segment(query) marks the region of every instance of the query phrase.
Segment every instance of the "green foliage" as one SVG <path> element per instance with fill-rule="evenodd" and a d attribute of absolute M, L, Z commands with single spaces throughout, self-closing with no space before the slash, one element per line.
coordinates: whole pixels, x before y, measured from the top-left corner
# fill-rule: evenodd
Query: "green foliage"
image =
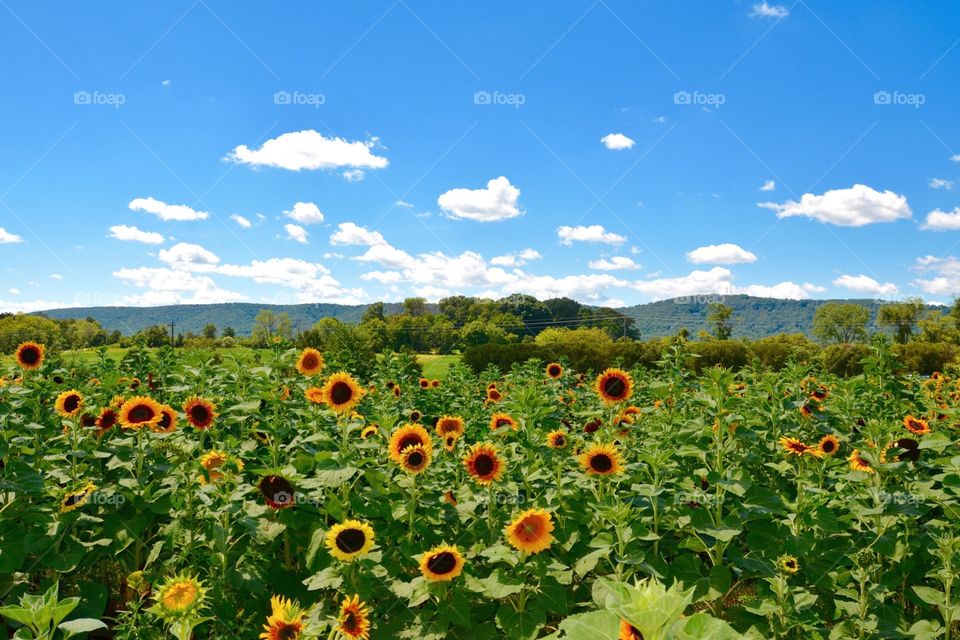
<path fill-rule="evenodd" d="M 804 335 L 799 333 L 790 335 L 781 333 L 776 335 L 758 339 L 749 343 L 751 357 L 756 358 L 762 367 L 774 370 L 783 369 L 790 360 L 802 363 L 812 363 L 821 348 Z"/>
<path fill-rule="evenodd" d="M 819 353 L 819 364 L 823 371 L 838 376 L 847 377 L 860 374 L 864 371 L 862 362 L 870 353 L 870 348 L 861 343 L 847 343 L 843 344 L 836 344 L 828 346 Z"/>
<path fill-rule="evenodd" d="M 691 359 L 690 367 L 699 372 L 705 368 L 718 366 L 736 370 L 746 365 L 750 358 L 750 348 L 745 342 L 730 340 L 709 340 L 700 342 L 692 343 L 690 347 L 691 352 L 695 357 Z"/>
<path fill-rule="evenodd" d="M 958 352 L 958 345 L 942 342 L 933 342 L 913 341 L 906 344 L 897 345 L 896 353 L 898 358 L 907 370 L 924 375 L 929 375 L 938 371 L 943 371 L 948 363 L 956 359 Z"/>
<path fill-rule="evenodd" d="M 880 307 L 877 319 L 877 325 L 892 328 L 896 342 L 900 344 L 905 344 L 909 341 L 924 310 L 924 305 L 921 299 L 911 299 L 904 302 L 885 304 Z"/>
<path fill-rule="evenodd" d="M 86 618 L 77 618 L 65 621 L 81 602 L 80 598 L 72 597 L 61 600 L 58 595 L 60 583 L 55 583 L 41 596 L 25 594 L 21 596 L 17 605 L 8 605 L 0 607 L 0 616 L 14 623 L 18 628 L 12 637 L 16 640 L 65 640 L 73 636 L 107 628 L 105 624 L 98 619 Z"/>
<path fill-rule="evenodd" d="M 733 331 L 732 323 L 733 309 L 725 304 L 719 303 L 710 303 L 707 319 L 713 331 L 712 336 L 718 340 L 728 340 L 731 338 Z"/>
<path fill-rule="evenodd" d="M 271 309 L 260 309 L 255 318 L 251 335 L 252 345 L 259 347 L 266 347 L 276 339 L 288 339 L 292 337 L 292 324 L 287 313 L 283 312 L 277 312 Z"/>
<path fill-rule="evenodd" d="M 49 345 L 56 345 L 61 342 L 62 330 L 59 324 L 47 318 L 22 314 L 0 316 L 0 349 L 5 353 L 10 353 L 21 343 L 28 340 L 34 340 Z"/>
<path fill-rule="evenodd" d="M 813 334 L 824 342 L 839 344 L 865 341 L 867 335 L 867 326 L 870 316 L 870 310 L 861 305 L 850 303 L 828 302 L 817 308 L 813 320 Z"/>

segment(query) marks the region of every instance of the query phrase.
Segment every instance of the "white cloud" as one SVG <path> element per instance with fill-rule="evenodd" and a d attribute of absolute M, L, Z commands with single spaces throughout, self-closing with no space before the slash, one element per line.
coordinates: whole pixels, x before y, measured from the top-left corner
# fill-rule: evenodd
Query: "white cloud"
<path fill-rule="evenodd" d="M 7 292 L 11 295 L 20 295 L 21 293 L 20 289 L 14 288 L 10 288 Z"/>
<path fill-rule="evenodd" d="M 369 246 L 371 247 L 361 256 L 356 257 L 355 260 L 362 262 L 374 262 L 392 268 L 408 267 L 413 264 L 414 260 L 409 254 L 386 243 Z"/>
<path fill-rule="evenodd" d="M 301 244 L 308 244 L 308 232 L 301 226 L 294 224 L 285 224 L 284 228 L 288 235 L 287 234 L 288 239 L 292 239 Z"/>
<path fill-rule="evenodd" d="M 23 241 L 22 236 L 6 231 L 4 227 L 0 227 L 0 244 L 5 244 L 22 243 Z"/>
<path fill-rule="evenodd" d="M 0 298 L 0 312 L 7 313 L 30 313 L 57 308 L 66 308 L 74 305 L 60 302 L 39 300 L 23 301 L 5 301 Z"/>
<path fill-rule="evenodd" d="M 930 188 L 937 189 L 941 189 L 952 190 L 955 185 L 954 181 L 946 179 L 936 178 L 931 178 L 928 184 Z"/>
<path fill-rule="evenodd" d="M 809 298 L 809 294 L 815 292 L 824 292 L 825 288 L 808 283 L 798 284 L 789 281 L 770 286 L 760 285 L 750 285 L 743 287 L 734 287 L 736 293 L 760 297 L 787 299 L 804 299 Z"/>
<path fill-rule="evenodd" d="M 296 202 L 290 211 L 283 211 L 284 215 L 292 219 L 301 224 L 318 224 L 324 222 L 324 215 L 319 209 L 317 205 L 311 202 Z"/>
<path fill-rule="evenodd" d="M 960 207 L 956 207 L 951 212 L 947 212 L 937 209 L 928 213 L 923 224 L 921 225 L 921 229 L 928 230 L 942 231 L 949 230 L 956 230 L 960 229 Z"/>
<path fill-rule="evenodd" d="M 110 237 L 123 241 L 133 241 L 151 244 L 160 244 L 164 242 L 164 237 L 160 233 L 144 231 L 134 226 L 119 225 L 109 227 Z"/>
<path fill-rule="evenodd" d="M 602 243 L 616 245 L 621 244 L 626 241 L 626 237 L 611 232 L 607 232 L 602 225 L 593 225 L 589 226 L 578 226 L 574 227 L 566 226 L 562 226 L 557 229 L 557 233 L 561 243 L 566 246 L 570 246 L 575 242 L 589 242 Z"/>
<path fill-rule="evenodd" d="M 776 190 L 776 184 L 774 180 L 769 180 L 764 182 L 760 189 L 762 191 L 768 192 Z"/>
<path fill-rule="evenodd" d="M 784 5 L 769 5 L 766 1 L 753 5 L 752 10 L 749 15 L 752 17 L 781 18 L 787 17 L 789 14 L 789 10 Z"/>
<path fill-rule="evenodd" d="M 950 157 L 950 159 L 951 161 L 956 162 L 960 162 L 960 154 L 955 154 Z"/>
<path fill-rule="evenodd" d="M 429 302 L 434 303 L 445 297 L 452 295 L 449 290 L 428 285 L 413 289 L 417 296 L 425 298 Z"/>
<path fill-rule="evenodd" d="M 230 214 L 230 219 L 243 228 L 251 228 L 252 224 L 250 220 L 238 214 Z"/>
<path fill-rule="evenodd" d="M 220 262 L 220 258 L 200 245 L 188 243 L 178 243 L 170 248 L 160 251 L 158 255 L 159 260 L 165 263 L 174 269 L 184 271 L 210 271 Z"/>
<path fill-rule="evenodd" d="M 394 206 L 398 207 L 407 208 L 414 208 L 414 204 L 407 202 L 403 200 L 397 200 L 394 204 Z"/>
<path fill-rule="evenodd" d="M 350 169 L 342 172 L 341 174 L 347 181 L 351 182 L 355 182 L 362 181 L 365 176 L 365 172 L 361 169 Z"/>
<path fill-rule="evenodd" d="M 235 162 L 255 166 L 276 167 L 293 171 L 327 169 L 342 167 L 380 169 L 390 164 L 387 158 L 375 155 L 372 151 L 379 141 L 376 137 L 365 141 L 348 141 L 339 137 L 327 138 L 315 130 L 303 130 L 296 132 L 289 132 L 267 141 L 257 151 L 244 145 L 237 146 L 225 159 Z"/>
<path fill-rule="evenodd" d="M 695 270 L 684 276 L 673 277 L 634 282 L 632 286 L 639 291 L 650 296 L 655 300 L 676 297 L 702 294 L 731 292 L 732 288 L 733 275 L 730 270 L 722 267 L 715 267 L 707 271 Z"/>
<path fill-rule="evenodd" d="M 630 258 L 622 256 L 614 256 L 609 259 L 602 259 L 590 261 L 588 266 L 592 269 L 608 271 L 617 270 L 631 270 L 638 269 L 642 266 Z"/>
<path fill-rule="evenodd" d="M 197 275 L 181 270 L 162 268 L 139 267 L 141 268 L 123 268 L 112 273 L 115 277 L 129 282 L 138 288 L 147 290 L 143 294 L 123 297 L 123 303 L 141 306 L 151 306 L 169 304 L 205 304 L 246 300 L 247 297 L 239 293 L 219 288 L 210 277 Z"/>
<path fill-rule="evenodd" d="M 54 280 L 63 280 L 64 278 L 61 274 L 57 273 L 52 273 L 49 277 Z"/>
<path fill-rule="evenodd" d="M 369 281 L 376 281 L 385 284 L 396 284 L 404 281 L 404 277 L 402 273 L 394 271 L 373 271 L 361 275 L 360 278 Z"/>
<path fill-rule="evenodd" d="M 601 138 L 601 141 L 607 149 L 616 150 L 620 150 L 629 149 L 635 146 L 635 141 L 621 133 L 611 133 Z"/>
<path fill-rule="evenodd" d="M 881 193 L 863 184 L 855 184 L 852 188 L 831 190 L 821 195 L 806 193 L 801 197 L 800 202 L 790 201 L 780 204 L 770 202 L 757 204 L 758 206 L 776 211 L 778 218 L 801 216 L 840 226 L 858 227 L 874 223 L 890 222 L 911 217 L 912 213 L 905 197 L 888 190 Z"/>
<path fill-rule="evenodd" d="M 893 295 L 898 293 L 898 287 L 893 283 L 881 283 L 870 277 L 865 275 L 854 276 L 845 274 L 833 280 L 834 285 L 840 287 L 859 293 L 877 295 Z"/>
<path fill-rule="evenodd" d="M 542 258 L 541 254 L 532 248 L 526 248 L 517 253 L 507 254 L 493 257 L 490 261 L 491 264 L 496 266 L 511 267 L 522 266 L 530 262 Z"/>
<path fill-rule="evenodd" d="M 507 177 L 502 176 L 488 181 L 486 188 L 478 189 L 454 188 L 440 195 L 437 200 L 439 207 L 452 218 L 489 222 L 503 220 L 522 215 L 522 211 L 516 206 L 521 191 L 511 184 Z"/>
<path fill-rule="evenodd" d="M 756 262 L 757 256 L 735 244 L 729 243 L 723 243 L 723 244 L 703 246 L 687 253 L 686 256 L 687 260 L 695 264 L 714 264 L 723 265 L 743 263 L 751 263 Z"/>
<path fill-rule="evenodd" d="M 941 295 L 956 296 L 960 295 L 960 260 L 953 256 L 942 258 L 929 255 L 917 259 L 916 263 L 911 269 L 919 273 L 933 272 L 934 277 L 916 279 L 910 283 L 927 293 L 935 295 Z"/>
<path fill-rule="evenodd" d="M 330 245 L 367 246 L 383 245 L 387 244 L 383 236 L 378 232 L 369 230 L 352 222 L 346 222 L 338 224 L 338 230 L 330 236 Z"/>
<path fill-rule="evenodd" d="M 143 211 L 158 216 L 161 220 L 168 221 L 183 221 L 202 220 L 208 218 L 209 213 L 204 211 L 198 211 L 186 205 L 175 205 L 169 204 L 151 197 L 145 198 L 136 198 L 129 203 L 128 208 L 135 211 Z"/>
<path fill-rule="evenodd" d="M 171 85 L 171 81 L 172 80 L 166 79 L 161 82 L 162 86 L 167 87 Z"/>

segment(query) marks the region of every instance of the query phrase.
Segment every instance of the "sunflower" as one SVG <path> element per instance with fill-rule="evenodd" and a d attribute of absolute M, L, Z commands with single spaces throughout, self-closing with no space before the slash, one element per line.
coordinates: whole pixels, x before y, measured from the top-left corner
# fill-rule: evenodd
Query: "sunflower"
<path fill-rule="evenodd" d="M 398 464 L 402 464 L 402 452 L 410 446 L 421 445 L 428 450 L 432 450 L 432 438 L 423 426 L 416 424 L 408 424 L 396 429 L 391 435 L 388 447 L 389 454 L 391 459 Z"/>
<path fill-rule="evenodd" d="M 77 414 L 83 406 L 83 397 L 79 391 L 73 389 L 60 393 L 56 399 L 55 404 L 55 409 L 62 417 L 71 417 Z"/>
<path fill-rule="evenodd" d="M 562 377 L 563 373 L 563 367 L 559 363 L 553 362 L 546 365 L 545 372 L 548 378 L 553 379 L 558 379 Z"/>
<path fill-rule="evenodd" d="M 437 388 L 441 386 L 441 382 L 439 379 L 435 379 L 430 381 L 430 386 L 433 388 Z"/>
<path fill-rule="evenodd" d="M 621 619 L 618 637 L 617 640 L 644 640 L 642 633 L 628 621 L 624 619 Z"/>
<path fill-rule="evenodd" d="M 284 401 L 288 400 L 291 394 L 291 390 L 290 390 L 289 386 L 284 385 L 281 390 L 279 397 L 280 401 Z"/>
<path fill-rule="evenodd" d="M 413 475 L 416 475 L 424 471 L 429 465 L 431 461 L 431 452 L 422 445 L 413 445 L 405 448 L 401 453 L 401 459 L 400 466 L 407 472 Z"/>
<path fill-rule="evenodd" d="M 449 490 L 444 493 L 443 497 L 443 501 L 447 503 L 452 506 L 457 506 L 458 502 L 453 492 Z"/>
<path fill-rule="evenodd" d="M 258 489 L 263 496 L 267 505 L 273 509 L 278 510 L 292 506 L 295 500 L 295 490 L 291 483 L 283 477 L 275 475 L 267 475 L 262 478 L 258 484 Z"/>
<path fill-rule="evenodd" d="M 60 508 L 60 513 L 66 513 L 79 508 L 86 504 L 89 498 L 97 488 L 93 483 L 88 483 L 79 490 L 70 492 L 65 495 L 61 501 Z"/>
<path fill-rule="evenodd" d="M 614 368 L 609 368 L 597 376 L 595 383 L 595 391 L 605 404 L 613 404 L 630 399 L 633 389 L 633 382 L 630 374 L 620 369 Z"/>
<path fill-rule="evenodd" d="M 525 511 L 516 516 L 504 529 L 508 542 L 516 549 L 533 555 L 549 548 L 553 540 L 551 533 L 554 528 L 551 514 L 545 510 L 533 508 Z"/>
<path fill-rule="evenodd" d="M 822 454 L 818 448 L 810 446 L 795 438 L 784 436 L 779 439 L 781 445 L 786 451 L 787 453 L 799 456 L 806 455 L 813 455 L 817 457 L 822 457 Z"/>
<path fill-rule="evenodd" d="M 502 394 L 495 386 L 487 389 L 487 402 L 494 403 L 500 402 L 503 398 Z"/>
<path fill-rule="evenodd" d="M 42 364 L 45 353 L 45 347 L 41 344 L 34 342 L 27 341 L 20 344 L 15 351 L 15 360 L 19 367 L 24 370 L 34 370 L 39 368 Z"/>
<path fill-rule="evenodd" d="M 159 433 L 168 433 L 172 432 L 176 429 L 177 419 L 177 413 L 173 408 L 167 405 L 161 405 L 161 417 L 158 423 L 150 427 L 152 431 Z"/>
<path fill-rule="evenodd" d="M 350 412 L 359 402 L 363 394 L 362 390 L 356 380 L 349 373 L 341 372 L 329 377 L 323 387 L 324 399 L 331 410 L 340 413 Z"/>
<path fill-rule="evenodd" d="M 444 438 L 444 446 L 446 450 L 451 452 L 455 450 L 458 437 L 454 435 L 449 435 Z"/>
<path fill-rule="evenodd" d="M 320 404 L 324 403 L 324 393 L 322 388 L 318 387 L 308 387 L 305 392 L 305 396 L 308 401 L 314 404 Z"/>
<path fill-rule="evenodd" d="M 418 382 L 419 385 L 421 389 L 426 389 L 430 387 L 430 382 L 428 379 L 424 378 L 420 378 Z"/>
<path fill-rule="evenodd" d="M 487 485 L 494 481 L 498 481 L 502 476 L 504 465 L 495 446 L 485 443 L 480 443 L 473 446 L 462 460 L 469 474 L 480 484 Z"/>
<path fill-rule="evenodd" d="M 112 408 L 109 407 L 102 410 L 95 423 L 97 429 L 97 436 L 102 435 L 117 425 L 119 419 L 116 411 Z"/>
<path fill-rule="evenodd" d="M 822 456 L 827 456 L 832 455 L 837 452 L 840 446 L 839 438 L 831 434 L 829 434 L 822 437 L 818 443 L 817 448 L 821 455 Z"/>
<path fill-rule="evenodd" d="M 909 438 L 901 438 L 892 443 L 892 446 L 901 450 L 902 451 L 893 458 L 898 461 L 908 460 L 911 461 L 917 461 L 920 456 L 919 444 L 916 440 Z"/>
<path fill-rule="evenodd" d="M 322 355 L 317 349 L 307 347 L 302 351 L 297 361 L 296 368 L 299 373 L 306 376 L 314 376 L 320 373 L 324 367 L 324 360 Z"/>
<path fill-rule="evenodd" d="M 916 418 L 912 415 L 908 415 L 903 420 L 903 425 L 907 430 L 916 435 L 924 435 L 931 432 L 931 430 L 926 420 Z"/>
<path fill-rule="evenodd" d="M 224 476 L 218 469 L 228 461 L 229 457 L 225 452 L 217 450 L 213 450 L 200 457 L 200 464 L 208 473 L 210 481 L 215 482 Z M 206 484 L 207 481 L 205 476 L 201 476 L 201 484 Z"/>
<path fill-rule="evenodd" d="M 614 446 L 604 444 L 594 443 L 585 451 L 579 457 L 579 462 L 588 475 L 597 475 L 604 476 L 616 474 L 622 472 L 623 468 L 621 461 L 621 454 Z"/>
<path fill-rule="evenodd" d="M 374 543 L 374 531 L 369 524 L 356 520 L 348 520 L 341 524 L 338 524 L 331 528 L 325 538 L 326 545 L 333 557 L 344 562 L 350 562 L 369 553 Z"/>
<path fill-rule="evenodd" d="M 778 560 L 778 567 L 784 572 L 790 574 L 794 574 L 798 572 L 800 567 L 796 557 L 789 555 L 783 555 Z"/>
<path fill-rule="evenodd" d="M 216 406 L 207 400 L 194 396 L 187 400 L 183 406 L 184 413 L 186 414 L 188 422 L 196 428 L 201 430 L 205 430 L 212 426 L 214 420 L 218 415 L 216 411 Z"/>
<path fill-rule="evenodd" d="M 598 418 L 586 422 L 583 428 L 584 432 L 589 434 L 594 433 L 599 430 L 602 425 L 602 421 Z"/>
<path fill-rule="evenodd" d="M 271 599 L 271 614 L 268 618 L 263 631 L 258 638 L 262 640 L 298 640 L 301 636 L 304 627 L 303 620 L 305 613 L 298 604 L 282 597 L 274 595 Z"/>
<path fill-rule="evenodd" d="M 415 409 L 410 412 L 409 417 L 410 421 L 414 423 L 420 423 L 423 418 L 422 412 L 416 409 Z"/>
<path fill-rule="evenodd" d="M 152 426 L 158 423 L 162 419 L 161 405 L 151 398 L 144 396 L 137 396 L 124 402 L 120 409 L 119 421 L 125 428 L 137 429 L 147 426 Z"/>
<path fill-rule="evenodd" d="M 378 434 L 379 430 L 379 426 L 375 424 L 372 424 L 367 426 L 361 431 L 360 438 L 364 440 L 368 439 Z"/>
<path fill-rule="evenodd" d="M 800 407 L 799 411 L 805 418 L 809 418 L 813 415 L 813 411 L 809 404 L 805 403 Z"/>
<path fill-rule="evenodd" d="M 445 415 L 438 419 L 435 429 L 437 434 L 443 437 L 453 434 L 458 437 L 463 435 L 464 431 L 464 418 L 457 416 L 451 416 Z"/>
<path fill-rule="evenodd" d="M 399 398 L 401 394 L 401 389 L 399 385 L 392 387 L 392 393 L 395 398 Z"/>
<path fill-rule="evenodd" d="M 367 640 L 369 636 L 370 622 L 368 609 L 365 603 L 360 600 L 358 595 L 355 595 L 351 598 L 345 598 L 341 604 L 338 620 L 338 629 L 344 637 L 360 640 Z"/>
<path fill-rule="evenodd" d="M 641 415 L 641 409 L 634 405 L 630 405 L 622 410 L 614 420 L 614 425 L 622 423 L 631 425 L 634 424 L 637 417 Z"/>
<path fill-rule="evenodd" d="M 854 450 L 848 459 L 850 463 L 850 468 L 855 471 L 861 471 L 867 473 L 875 473 L 875 470 L 869 462 L 860 456 L 860 449 L 854 449 Z"/>
<path fill-rule="evenodd" d="M 433 548 L 422 555 L 420 559 L 420 570 L 424 578 L 431 582 L 440 582 L 452 580 L 461 574 L 465 560 L 456 546 L 442 545 Z"/>
<path fill-rule="evenodd" d="M 567 447 L 569 443 L 569 440 L 566 432 L 562 430 L 556 430 L 547 434 L 546 441 L 548 447 L 554 449 L 563 449 Z"/>
<path fill-rule="evenodd" d="M 184 573 L 166 579 L 159 587 L 156 596 L 156 604 L 161 614 L 170 618 L 178 618 L 183 617 L 202 607 L 205 599 L 206 590 L 199 579 Z"/>
<path fill-rule="evenodd" d="M 510 429 L 516 431 L 518 428 L 518 424 L 510 415 L 503 413 L 496 413 L 491 416 L 489 425 L 490 429 L 495 431 L 503 427 L 510 427 Z"/>

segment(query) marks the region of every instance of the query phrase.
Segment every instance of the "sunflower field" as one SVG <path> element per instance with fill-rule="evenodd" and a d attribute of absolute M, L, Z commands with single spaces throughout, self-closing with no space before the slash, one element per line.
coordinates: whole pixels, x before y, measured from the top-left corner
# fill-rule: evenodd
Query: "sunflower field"
<path fill-rule="evenodd" d="M 925 378 L 903 374 L 883 337 L 877 340 L 857 377 L 835 378 L 792 363 L 782 370 L 691 368 L 686 343 L 677 340 L 654 368 L 577 373 L 561 362 L 531 361 L 503 373 L 492 367 L 478 375 L 456 364 L 442 380 L 425 379 L 412 356 L 390 355 L 377 359 L 371 379 L 361 379 L 312 349 L 298 350 L 280 341 L 254 363 L 227 354 L 135 348 L 120 361 L 73 362 L 37 343 L 23 343 L 0 376 L 0 633 L 16 638 L 443 639 L 511 639 L 960 638 L 960 377 L 951 369 Z"/>

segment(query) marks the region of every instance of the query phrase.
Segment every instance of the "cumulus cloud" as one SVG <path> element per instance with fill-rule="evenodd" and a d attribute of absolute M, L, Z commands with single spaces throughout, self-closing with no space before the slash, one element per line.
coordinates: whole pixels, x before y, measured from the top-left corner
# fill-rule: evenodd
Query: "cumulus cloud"
<path fill-rule="evenodd" d="M 184 271 L 209 271 L 220 262 L 220 258 L 200 245 L 188 243 L 179 243 L 167 249 L 161 250 L 158 255 L 159 260 L 165 263 L 174 269 Z"/>
<path fill-rule="evenodd" d="M 22 236 L 9 232 L 2 227 L 0 227 L 0 244 L 8 244 L 19 243 L 23 242 Z"/>
<path fill-rule="evenodd" d="M 341 175 L 349 182 L 357 182 L 363 180 L 365 176 L 365 172 L 361 169 L 349 169 L 342 172 Z"/>
<path fill-rule="evenodd" d="M 60 302 L 41 300 L 19 301 L 7 301 L 0 299 L 0 313 L 30 313 L 57 308 L 66 308 L 74 305 Z"/>
<path fill-rule="evenodd" d="M 770 5 L 766 1 L 753 5 L 750 15 L 751 17 L 768 18 L 775 18 L 779 19 L 789 16 L 789 10 L 783 5 Z"/>
<path fill-rule="evenodd" d="M 141 211 L 155 215 L 162 220 L 167 221 L 185 221 L 202 220 L 208 218 L 209 213 L 204 211 L 198 211 L 186 205 L 175 205 L 169 204 L 151 197 L 145 198 L 136 198 L 128 204 L 129 209 L 136 211 Z"/>
<path fill-rule="evenodd" d="M 859 293 L 875 295 L 893 295 L 898 293 L 898 287 L 893 283 L 881 283 L 870 277 L 862 274 L 855 276 L 844 274 L 833 280 L 834 285 L 840 287 Z"/>
<path fill-rule="evenodd" d="M 746 250 L 735 244 L 728 243 L 713 245 L 707 245 L 686 253 L 686 257 L 689 262 L 696 264 L 714 264 L 721 265 L 756 262 L 757 258 L 755 254 Z"/>
<path fill-rule="evenodd" d="M 809 298 L 810 293 L 826 291 L 824 287 L 819 286 L 808 283 L 798 284 L 788 281 L 769 286 L 761 285 L 750 285 L 743 287 L 734 287 L 736 293 L 760 297 L 787 299 L 804 299 Z"/>
<path fill-rule="evenodd" d="M 728 268 L 718 266 L 708 270 L 695 270 L 684 276 L 646 280 L 632 283 L 632 287 L 651 296 L 654 300 L 712 294 L 732 295 L 741 294 L 754 296 L 790 299 L 807 299 L 812 293 L 825 291 L 823 287 L 808 283 L 798 284 L 788 281 L 772 285 L 753 284 L 740 287 L 733 284 L 734 276 Z"/>
<path fill-rule="evenodd" d="M 386 242 L 383 236 L 378 232 L 369 230 L 352 222 L 347 222 L 338 224 L 338 230 L 330 236 L 330 245 L 365 246 L 384 245 Z"/>
<path fill-rule="evenodd" d="M 916 272 L 923 274 L 927 274 L 932 277 L 914 279 L 911 283 L 925 292 L 934 295 L 941 295 L 956 296 L 960 295 L 960 260 L 953 256 L 942 258 L 929 255 L 917 259 L 916 263 L 911 269 Z"/>
<path fill-rule="evenodd" d="M 776 190 L 776 184 L 774 180 L 769 180 L 764 182 L 760 189 L 762 191 L 768 192 Z"/>
<path fill-rule="evenodd" d="M 517 253 L 507 254 L 493 257 L 489 262 L 496 266 L 511 267 L 522 266 L 530 262 L 542 258 L 541 254 L 532 248 L 526 248 Z"/>
<path fill-rule="evenodd" d="M 557 233 L 561 243 L 566 246 L 570 246 L 575 242 L 581 242 L 602 243 L 615 245 L 619 245 L 626 241 L 626 237 L 621 235 L 606 231 L 602 225 L 592 225 L 590 226 L 562 226 L 557 229 Z"/>
<path fill-rule="evenodd" d="M 243 294 L 219 288 L 209 276 L 193 274 L 187 271 L 168 268 L 139 267 L 141 268 L 123 268 L 112 273 L 115 277 L 129 282 L 138 288 L 147 290 L 141 294 L 123 297 L 123 303 L 132 305 L 147 306 L 170 304 L 204 304 L 240 301 L 248 299 Z"/>
<path fill-rule="evenodd" d="M 614 150 L 620 150 L 629 149 L 635 146 L 635 141 L 632 139 L 621 133 L 611 133 L 601 138 L 601 141 L 607 149 Z"/>
<path fill-rule="evenodd" d="M 308 232 L 301 226 L 294 224 L 285 224 L 284 228 L 287 233 L 287 238 L 302 244 L 308 244 Z"/>
<path fill-rule="evenodd" d="M 923 224 L 921 225 L 921 229 L 928 230 L 940 231 L 960 229 L 960 207 L 956 207 L 951 212 L 947 212 L 937 209 L 928 213 Z"/>
<path fill-rule="evenodd" d="M 483 222 L 504 220 L 522 215 L 517 203 L 520 193 L 519 189 L 511 184 L 507 177 L 501 176 L 488 181 L 486 188 L 477 189 L 457 188 L 449 190 L 438 197 L 438 205 L 450 217 L 456 219 L 468 219 Z"/>
<path fill-rule="evenodd" d="M 642 266 L 630 258 L 623 256 L 614 256 L 609 259 L 605 258 L 588 262 L 591 269 L 608 271 L 617 270 L 633 270 L 638 269 Z"/>
<path fill-rule="evenodd" d="M 936 178 L 931 178 L 928 184 L 930 188 L 937 189 L 941 189 L 952 190 L 955 185 L 954 181 L 946 179 Z"/>
<path fill-rule="evenodd" d="M 230 214 L 230 219 L 243 228 L 251 228 L 252 224 L 250 220 L 238 214 Z"/>
<path fill-rule="evenodd" d="M 110 226 L 110 237 L 123 241 L 132 241 L 150 244 L 160 244 L 164 242 L 164 237 L 160 233 L 144 231 L 134 226 L 120 225 Z"/>
<path fill-rule="evenodd" d="M 912 213 L 905 197 L 888 190 L 879 192 L 866 185 L 856 184 L 852 188 L 830 190 L 821 195 L 807 193 L 802 196 L 799 203 L 791 200 L 781 204 L 770 202 L 758 203 L 758 206 L 774 210 L 779 218 L 801 216 L 840 226 L 858 227 L 874 223 L 890 222 L 911 217 Z"/>
<path fill-rule="evenodd" d="M 316 204 L 309 202 L 296 202 L 290 211 L 283 211 L 284 215 L 292 219 L 301 224 L 318 224 L 324 222 L 324 216 Z"/>
<path fill-rule="evenodd" d="M 325 169 L 333 169 L 341 167 L 376 169 L 385 168 L 389 163 L 387 158 L 375 155 L 373 151 L 379 141 L 376 137 L 365 141 L 350 141 L 338 137 L 328 138 L 314 130 L 303 130 L 296 132 L 289 132 L 267 141 L 258 149 L 252 149 L 245 145 L 238 146 L 226 156 L 227 160 L 257 167 L 262 166 L 275 167 L 293 171 Z"/>

